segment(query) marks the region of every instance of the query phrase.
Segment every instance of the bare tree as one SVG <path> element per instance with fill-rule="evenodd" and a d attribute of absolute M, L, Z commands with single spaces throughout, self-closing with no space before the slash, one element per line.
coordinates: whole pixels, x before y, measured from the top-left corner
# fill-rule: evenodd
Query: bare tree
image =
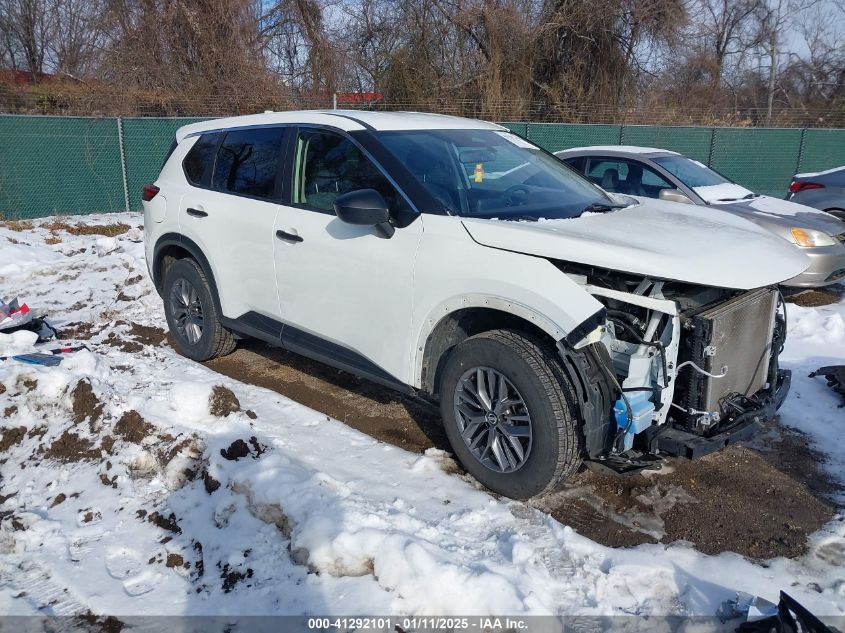
<path fill-rule="evenodd" d="M 761 32 L 759 28 L 759 19 L 764 0 L 692 0 L 689 33 L 694 42 L 693 55 L 695 62 L 703 66 L 713 87 L 720 87 L 729 62 L 734 62 L 736 67 L 741 66 L 745 56 L 761 43 Z"/>
<path fill-rule="evenodd" d="M 256 94 L 274 97 L 274 87 L 262 53 L 255 6 L 247 0 L 109 0 L 109 29 L 112 42 L 105 57 L 102 75 L 113 82 L 161 92 L 163 96 L 174 96 L 207 112 L 219 110 L 214 104 L 224 100 L 229 108 L 237 108 L 239 102 L 248 101 L 253 108 Z"/>
<path fill-rule="evenodd" d="M 314 95 L 323 92 L 332 92 L 335 87 L 338 63 L 336 47 L 326 31 L 323 18 L 326 7 L 318 0 L 277 0 L 271 3 L 259 5 L 265 9 L 259 18 L 262 47 L 270 67 L 281 75 L 286 84 Z"/>
<path fill-rule="evenodd" d="M 49 52 L 52 65 L 56 72 L 74 77 L 85 75 L 95 71 L 100 53 L 107 44 L 104 16 L 106 12 L 106 0 L 53 0 L 51 9 L 54 21 L 54 32 L 49 42 Z"/>
<path fill-rule="evenodd" d="M 51 8 L 48 0 L 3 0 L 1 12 L 3 17 L 0 26 L 3 30 L 3 37 L 6 53 L 10 57 L 13 67 L 23 69 L 29 72 L 33 82 L 37 82 L 40 75 L 44 72 L 48 49 L 53 33 L 53 25 Z"/>

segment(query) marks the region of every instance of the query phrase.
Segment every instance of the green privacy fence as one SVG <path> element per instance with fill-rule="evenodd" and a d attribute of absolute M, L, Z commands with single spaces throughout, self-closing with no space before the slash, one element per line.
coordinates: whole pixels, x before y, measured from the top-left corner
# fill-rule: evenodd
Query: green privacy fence
<path fill-rule="evenodd" d="M 551 151 L 590 145 L 636 145 L 677 151 L 706 164 L 753 191 L 778 197 L 784 197 L 794 173 L 822 170 L 845 165 L 845 129 L 678 127 L 668 126 L 611 125 L 525 123 L 505 123 L 509 128 Z"/>
<path fill-rule="evenodd" d="M 143 184 L 154 180 L 179 126 L 199 120 L 195 118 L 97 118 L 0 115 L 0 218 L 34 218 L 52 215 L 137 210 L 141 209 L 140 194 Z M 755 192 L 783 197 L 794 172 L 817 171 L 845 164 L 845 129 L 798 129 L 730 128 L 566 124 L 544 123 L 505 123 L 507 127 L 551 151 L 587 145 L 610 145 L 623 144 L 656 147 L 680 152 L 707 164 Z"/>

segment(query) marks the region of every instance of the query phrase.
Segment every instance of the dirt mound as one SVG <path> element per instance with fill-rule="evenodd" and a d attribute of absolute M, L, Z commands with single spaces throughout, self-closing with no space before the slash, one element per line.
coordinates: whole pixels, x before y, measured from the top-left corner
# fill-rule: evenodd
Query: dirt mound
<path fill-rule="evenodd" d="M 220 488 L 221 483 L 207 472 L 203 472 L 203 481 L 204 487 L 207 493 L 211 494 Z"/>
<path fill-rule="evenodd" d="M 61 328 L 60 333 L 63 338 L 68 338 L 78 340 L 90 340 L 94 334 L 94 325 L 89 322 L 74 322 L 66 325 Z M 71 309 L 81 309 L 85 306 L 81 304 L 75 304 Z"/>
<path fill-rule="evenodd" d="M 255 436 L 249 437 L 249 445 L 244 440 L 240 439 L 235 440 L 227 449 L 220 449 L 221 456 L 230 461 L 235 461 L 251 454 L 256 459 L 260 457 L 268 448 L 259 442 Z"/>
<path fill-rule="evenodd" d="M 38 385 L 38 380 L 30 377 L 19 377 L 15 386 L 22 392 L 32 391 L 36 389 Z"/>
<path fill-rule="evenodd" d="M 115 332 L 110 332 L 104 342 L 122 351 L 129 353 L 135 353 L 139 352 L 143 349 L 143 345 L 133 340 L 125 340 Z"/>
<path fill-rule="evenodd" d="M 155 511 L 146 516 L 147 521 L 165 530 L 177 534 L 181 534 L 182 531 L 178 524 L 175 514 L 171 513 L 166 517 L 158 512 Z"/>
<path fill-rule="evenodd" d="M 807 535 L 816 531 L 833 517 L 833 509 L 789 474 L 770 467 L 762 457 L 748 448 L 734 446 L 696 461 L 676 459 L 667 463 L 671 473 L 654 475 L 635 475 L 622 478 L 585 471 L 578 474 L 567 488 L 539 502 L 538 506 L 587 537 L 612 547 L 625 547 L 645 543 L 689 541 L 701 552 L 709 554 L 731 551 L 753 558 L 766 559 L 779 556 L 798 557 L 807 551 Z"/>
<path fill-rule="evenodd" d="M 125 440 L 134 443 L 139 444 L 147 437 L 155 431 L 155 427 L 151 424 L 145 421 L 137 411 L 131 410 L 123 414 L 114 427 L 114 432 Z"/>
<path fill-rule="evenodd" d="M 220 417 L 226 417 L 232 413 L 239 412 L 241 409 L 239 400 L 231 390 L 221 385 L 215 385 L 212 390 L 209 408 L 211 414 Z"/>
<path fill-rule="evenodd" d="M 146 326 L 132 322 L 130 325 L 130 335 L 142 344 L 154 346 L 161 345 L 166 339 L 166 332 L 158 327 Z"/>
<path fill-rule="evenodd" d="M 72 401 L 73 421 L 75 425 L 86 419 L 90 419 L 91 424 L 97 422 L 100 418 L 103 411 L 104 405 L 93 392 L 90 382 L 86 380 L 79 380 L 71 394 Z"/>
<path fill-rule="evenodd" d="M 237 439 L 226 449 L 221 449 L 220 454 L 227 460 L 232 461 L 236 461 L 241 458 L 245 457 L 250 454 L 250 450 L 245 441 L 241 439 Z"/>
<path fill-rule="evenodd" d="M 226 594 L 232 591 L 238 583 L 253 577 L 253 570 L 249 568 L 242 572 L 231 569 L 228 563 L 221 568 L 222 589 Z M 247 588 L 252 585 L 246 584 Z"/>
<path fill-rule="evenodd" d="M 46 449 L 41 449 L 45 457 L 67 463 L 88 460 L 95 460 L 100 458 L 100 450 L 92 448 L 93 444 L 90 440 L 81 437 L 67 430 Z"/>
<path fill-rule="evenodd" d="M 818 307 L 835 304 L 839 302 L 845 294 L 845 286 L 838 284 L 834 284 L 823 288 L 818 288 L 802 292 L 786 297 L 785 301 L 804 307 Z"/>
<path fill-rule="evenodd" d="M 24 438 L 28 429 L 23 426 L 6 429 L 0 435 L 0 453 L 3 453 L 7 451 L 13 446 L 19 444 Z"/>

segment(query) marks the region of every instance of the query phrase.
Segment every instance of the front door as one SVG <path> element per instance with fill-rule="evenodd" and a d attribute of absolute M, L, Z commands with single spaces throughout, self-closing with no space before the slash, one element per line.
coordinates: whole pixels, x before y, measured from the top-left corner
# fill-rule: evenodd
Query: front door
<path fill-rule="evenodd" d="M 423 229 L 422 217 L 418 216 L 388 239 L 379 236 L 373 228 L 344 223 L 334 214 L 333 203 L 341 194 L 358 189 L 373 188 L 383 195 L 393 212 L 410 209 L 410 204 L 359 146 L 343 134 L 317 128 L 302 128 L 297 131 L 289 175 L 291 182 L 290 205 L 281 205 L 276 221 L 275 262 L 280 302 L 285 324 L 282 335 L 286 347 L 387 382 L 410 382 L 409 354 L 414 262 Z"/>

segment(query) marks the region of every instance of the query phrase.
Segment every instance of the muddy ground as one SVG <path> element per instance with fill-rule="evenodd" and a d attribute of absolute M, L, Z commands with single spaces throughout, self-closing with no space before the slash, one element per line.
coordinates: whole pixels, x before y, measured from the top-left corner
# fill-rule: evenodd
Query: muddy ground
<path fill-rule="evenodd" d="M 839 488 L 817 467 L 822 457 L 809 448 L 805 437 L 772 423 L 751 447 L 735 446 L 697 461 L 671 460 L 661 471 L 622 478 L 599 474 L 585 469 L 558 491 L 531 503 L 595 541 L 614 547 L 660 542 L 689 541 L 705 553 L 732 551 L 755 558 L 794 557 L 806 552 L 807 536 L 829 521 L 837 510 L 830 498 Z M 255 341 L 242 341 L 234 354 L 206 363 L 213 370 L 244 382 L 268 388 L 337 419 L 376 438 L 418 453 L 432 447 L 449 449 L 437 412 L 428 406 L 351 375 Z"/>

